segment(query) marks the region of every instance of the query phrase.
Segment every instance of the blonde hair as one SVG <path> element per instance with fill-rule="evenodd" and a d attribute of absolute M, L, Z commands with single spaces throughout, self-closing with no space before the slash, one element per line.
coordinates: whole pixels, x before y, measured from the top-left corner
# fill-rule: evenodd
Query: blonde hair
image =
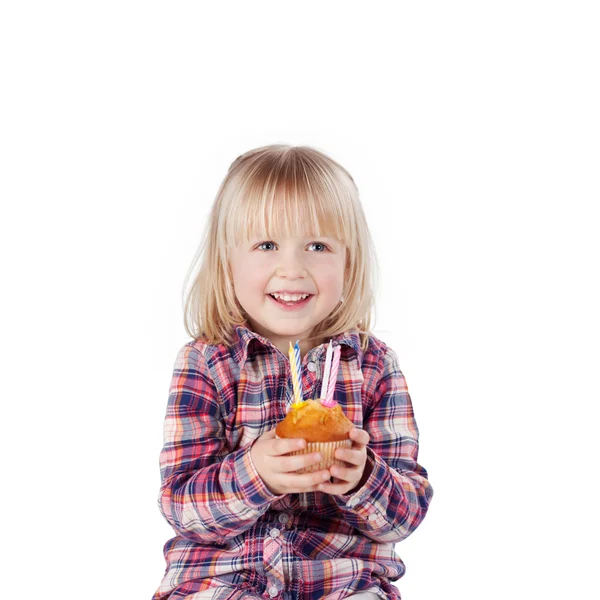
<path fill-rule="evenodd" d="M 311 341 L 325 340 L 354 327 L 359 331 L 362 349 L 366 349 L 375 307 L 374 299 L 377 263 L 373 244 L 354 180 L 344 168 L 322 152 L 306 146 L 270 145 L 251 150 L 240 156 L 232 163 L 217 193 L 203 237 L 186 277 L 184 288 L 195 270 L 199 267 L 184 304 L 184 325 L 187 333 L 195 339 L 204 338 L 208 343 L 232 345 L 235 327 L 246 323 L 247 315 L 235 297 L 230 265 L 230 249 L 255 235 L 270 239 L 278 236 L 333 236 L 347 247 L 343 300 L 311 333 Z"/>

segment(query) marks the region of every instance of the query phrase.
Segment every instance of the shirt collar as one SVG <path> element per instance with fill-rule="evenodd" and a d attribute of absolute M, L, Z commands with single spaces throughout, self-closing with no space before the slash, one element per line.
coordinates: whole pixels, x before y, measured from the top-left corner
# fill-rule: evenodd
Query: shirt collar
<path fill-rule="evenodd" d="M 250 329 L 247 324 L 236 326 L 235 331 L 236 335 L 232 349 L 233 356 L 242 370 L 248 357 L 252 352 L 253 342 L 276 351 L 278 351 L 271 341 L 255 332 Z M 350 330 L 331 338 L 334 343 L 334 347 L 338 344 L 342 346 L 342 354 L 347 356 L 348 354 L 356 356 L 358 363 L 358 367 L 361 368 L 363 356 L 358 330 L 354 329 Z M 327 343 L 322 345 L 321 354 L 326 351 Z"/>

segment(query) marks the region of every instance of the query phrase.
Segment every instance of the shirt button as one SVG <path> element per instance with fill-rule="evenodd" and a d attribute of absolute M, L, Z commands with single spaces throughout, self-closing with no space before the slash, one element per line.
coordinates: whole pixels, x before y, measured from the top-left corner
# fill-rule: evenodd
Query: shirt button
<path fill-rule="evenodd" d="M 288 514 L 284 513 L 283 513 L 278 516 L 278 518 L 279 522 L 284 524 L 288 522 L 290 517 L 289 516 Z"/>
<path fill-rule="evenodd" d="M 275 538 L 279 536 L 280 534 L 280 530 L 276 528 L 272 528 L 269 533 L 270 537 Z"/>
<path fill-rule="evenodd" d="M 309 371 L 315 373 L 317 368 L 315 363 L 313 362 L 309 362 L 307 366 L 307 367 Z"/>
<path fill-rule="evenodd" d="M 373 521 L 377 519 L 377 515 L 373 513 L 374 514 L 371 514 L 367 517 L 369 521 Z"/>
<path fill-rule="evenodd" d="M 277 587 L 275 586 L 271 586 L 268 590 L 268 592 L 270 597 L 274 597 L 278 595 L 279 592 Z"/>

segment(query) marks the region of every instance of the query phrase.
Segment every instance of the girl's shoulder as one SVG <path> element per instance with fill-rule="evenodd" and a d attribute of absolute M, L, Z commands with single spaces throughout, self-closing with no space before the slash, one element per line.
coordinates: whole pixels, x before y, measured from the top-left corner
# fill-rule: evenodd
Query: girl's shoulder
<path fill-rule="evenodd" d="M 186 342 L 179 348 L 178 355 L 178 360 L 195 362 L 200 367 L 207 366 L 215 362 L 221 362 L 231 357 L 231 349 L 223 343 L 212 343 L 204 337 L 199 337 Z"/>
<path fill-rule="evenodd" d="M 189 348 L 200 355 L 206 364 L 211 365 L 222 365 L 225 363 L 234 363 L 239 367 L 243 366 L 248 354 L 248 347 L 255 338 L 263 339 L 262 338 L 244 326 L 237 326 L 227 339 L 224 335 L 222 340 L 216 341 L 208 339 L 205 335 L 201 335 L 189 341 L 185 344 L 184 348 Z"/>
<path fill-rule="evenodd" d="M 380 358 L 385 355 L 389 348 L 388 344 L 375 333 L 371 331 L 367 333 L 360 333 L 356 330 L 353 330 L 352 334 L 356 335 L 357 343 L 364 358 L 365 359 Z"/>
<path fill-rule="evenodd" d="M 378 354 L 383 354 L 387 350 L 388 346 L 386 342 L 384 341 L 373 332 L 368 332 L 368 341 L 367 352 L 370 352 Z"/>
<path fill-rule="evenodd" d="M 376 364 L 380 371 L 399 370 L 398 363 L 398 356 L 390 344 L 392 336 L 389 331 L 378 332 L 374 333 L 369 331 L 368 338 L 368 345 L 364 353 L 363 362 Z"/>
<path fill-rule="evenodd" d="M 197 338 L 188 342 L 188 345 L 201 354 L 204 359 L 207 363 L 219 363 L 233 359 L 235 359 L 239 351 L 239 344 L 229 345 L 225 343 L 218 343 L 212 342 L 204 338 Z"/>

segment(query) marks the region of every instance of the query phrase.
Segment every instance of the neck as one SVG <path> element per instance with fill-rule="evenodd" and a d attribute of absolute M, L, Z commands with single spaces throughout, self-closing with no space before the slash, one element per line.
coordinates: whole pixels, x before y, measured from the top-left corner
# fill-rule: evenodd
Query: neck
<path fill-rule="evenodd" d="M 322 344 L 323 340 L 309 338 L 309 334 L 301 334 L 297 337 L 267 335 L 258 324 L 248 320 L 247 323 L 248 328 L 254 331 L 260 335 L 266 338 L 287 357 L 289 353 L 289 344 L 295 345 L 296 340 L 298 339 L 301 356 L 303 357 L 312 349 Z"/>

